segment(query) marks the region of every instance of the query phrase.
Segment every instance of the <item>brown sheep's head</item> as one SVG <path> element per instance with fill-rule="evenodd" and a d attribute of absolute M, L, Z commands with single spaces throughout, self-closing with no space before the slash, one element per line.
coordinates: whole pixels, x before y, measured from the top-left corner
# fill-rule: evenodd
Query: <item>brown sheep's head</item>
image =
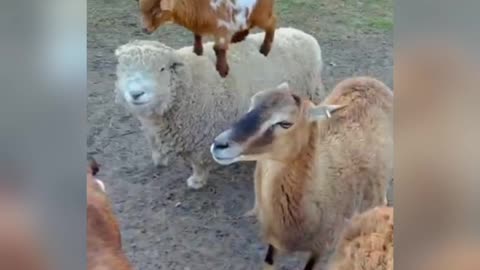
<path fill-rule="evenodd" d="M 162 25 L 167 23 L 171 23 L 173 19 L 172 12 L 174 6 L 175 0 L 138 0 L 142 18 L 143 23 L 143 32 L 149 34 L 153 32 Z"/>
<path fill-rule="evenodd" d="M 309 127 L 315 122 L 329 118 L 331 114 L 342 106 L 332 105 L 321 105 L 315 106 L 310 100 L 303 100 L 298 96 L 292 93 L 287 83 L 283 83 L 274 89 L 266 90 L 259 92 L 252 97 L 249 111 L 228 129 L 216 137 L 211 147 L 212 156 L 219 164 L 226 165 L 240 161 L 255 161 L 265 159 L 284 161 L 292 157 L 308 143 Z"/>

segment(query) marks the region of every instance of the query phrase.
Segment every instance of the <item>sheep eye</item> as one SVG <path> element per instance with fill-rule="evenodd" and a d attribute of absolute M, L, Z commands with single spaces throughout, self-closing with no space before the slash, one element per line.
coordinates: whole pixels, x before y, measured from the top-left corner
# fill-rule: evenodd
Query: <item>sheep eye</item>
<path fill-rule="evenodd" d="M 160 70 L 160 72 L 163 72 L 165 69 L 165 67 L 162 67 Z"/>
<path fill-rule="evenodd" d="M 282 121 L 275 124 L 277 125 L 283 128 L 283 129 L 287 129 L 291 127 L 294 124 L 286 121 Z"/>

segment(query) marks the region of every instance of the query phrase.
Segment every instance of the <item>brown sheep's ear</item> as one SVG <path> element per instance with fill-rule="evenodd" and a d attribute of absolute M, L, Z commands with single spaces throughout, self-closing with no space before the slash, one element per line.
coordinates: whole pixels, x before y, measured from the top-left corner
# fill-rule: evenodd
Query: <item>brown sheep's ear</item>
<path fill-rule="evenodd" d="M 346 106 L 344 105 L 317 105 L 319 106 L 315 106 L 308 109 L 308 117 L 309 121 L 316 121 L 331 118 L 332 114 L 333 114 L 338 110 Z"/>
<path fill-rule="evenodd" d="M 175 0 L 160 0 L 160 7 L 161 11 L 172 11 L 173 9 L 174 4 Z"/>

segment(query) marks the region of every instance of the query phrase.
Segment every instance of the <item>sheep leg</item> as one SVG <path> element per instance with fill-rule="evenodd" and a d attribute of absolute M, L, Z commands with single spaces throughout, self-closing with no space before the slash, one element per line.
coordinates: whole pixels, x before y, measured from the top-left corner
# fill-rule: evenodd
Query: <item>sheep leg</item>
<path fill-rule="evenodd" d="M 203 47 L 202 40 L 202 36 L 197 34 L 194 34 L 194 44 L 193 51 L 196 55 L 201 56 L 203 53 Z"/>
<path fill-rule="evenodd" d="M 275 30 L 276 26 L 276 18 L 274 14 L 265 24 L 259 25 L 259 27 L 263 28 L 265 31 L 265 35 L 264 40 L 261 46 L 260 51 L 264 56 L 268 55 L 271 49 L 272 43 L 274 39 Z"/>
<path fill-rule="evenodd" d="M 264 270 L 274 270 L 274 262 L 276 250 L 275 249 L 272 245 L 269 244 L 266 255 L 264 261 Z"/>
<path fill-rule="evenodd" d="M 155 134 L 147 134 L 146 136 L 149 146 L 151 150 L 151 156 L 154 166 L 158 167 L 159 166 L 167 166 L 168 164 L 168 158 L 162 157 L 161 153 L 158 149 L 159 146 L 156 141 Z"/>
<path fill-rule="evenodd" d="M 231 42 L 232 43 L 237 43 L 243 41 L 249 34 L 249 29 L 247 29 L 245 30 L 236 32 L 232 37 Z"/>
<path fill-rule="evenodd" d="M 199 189 L 205 186 L 208 177 L 209 171 L 204 164 L 199 163 L 192 161 L 191 163 L 193 172 L 191 176 L 187 179 L 187 183 L 188 187 L 195 189 Z"/>
<path fill-rule="evenodd" d="M 217 39 L 213 48 L 215 52 L 216 56 L 216 68 L 219 74 L 222 78 L 224 78 L 228 75 L 229 69 L 229 67 L 227 61 L 226 52 L 228 48 L 228 44 L 226 40 L 226 38 L 219 38 L 217 42 Z"/>
<path fill-rule="evenodd" d="M 313 270 L 318 260 L 318 256 L 317 256 L 313 254 L 312 254 L 306 264 L 304 268 L 304 270 Z"/>

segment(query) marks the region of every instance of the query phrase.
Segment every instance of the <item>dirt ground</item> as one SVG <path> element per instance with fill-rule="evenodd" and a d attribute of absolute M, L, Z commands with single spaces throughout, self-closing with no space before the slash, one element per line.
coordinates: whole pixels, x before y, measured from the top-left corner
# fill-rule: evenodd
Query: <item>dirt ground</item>
<path fill-rule="evenodd" d="M 155 39 L 175 47 L 190 45 L 193 39 L 189 32 L 177 26 L 166 26 L 150 36 L 143 34 L 140 27 L 137 2 L 133 0 L 88 0 L 88 102 L 87 113 L 89 129 L 87 142 L 88 154 L 94 157 L 102 166 L 100 177 L 107 183 L 107 189 L 121 222 L 124 246 L 128 256 L 137 269 L 147 270 L 166 269 L 196 270 L 225 269 L 261 269 L 266 246 L 259 239 L 255 220 L 239 217 L 253 205 L 252 168 L 248 166 L 232 166 L 219 169 L 212 173 L 208 186 L 198 191 L 188 190 L 185 181 L 190 174 L 189 168 L 178 162 L 166 168 L 155 168 L 152 163 L 146 141 L 139 128 L 139 123 L 114 101 L 115 60 L 114 49 L 132 39 Z M 323 79 L 328 90 L 342 79 L 353 75 L 370 75 L 380 79 L 392 88 L 393 62 L 392 0 L 276 0 L 280 26 L 292 26 L 314 35 L 321 45 L 325 64 Z M 284 269 L 299 269 L 301 256 L 280 259 Z"/>

